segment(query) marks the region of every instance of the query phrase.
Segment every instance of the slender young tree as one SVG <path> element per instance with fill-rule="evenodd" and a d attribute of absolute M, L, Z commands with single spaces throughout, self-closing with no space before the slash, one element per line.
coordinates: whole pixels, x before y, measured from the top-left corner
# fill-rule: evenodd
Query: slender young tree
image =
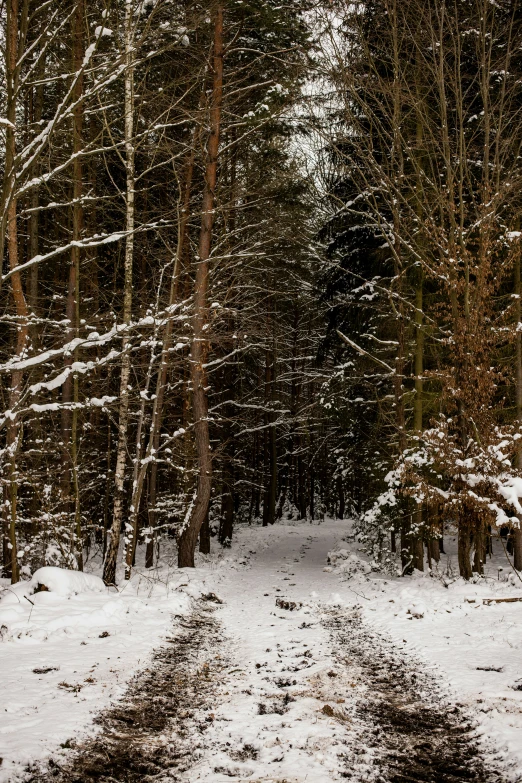
<path fill-rule="evenodd" d="M 3 199 L 7 214 L 7 241 L 9 265 L 11 272 L 11 287 L 16 316 L 16 340 L 15 353 L 21 360 L 28 346 L 28 308 L 20 274 L 17 270 L 19 262 L 19 247 L 17 218 L 17 198 L 14 181 L 15 177 L 17 104 L 20 72 L 18 60 L 20 55 L 19 42 L 24 37 L 28 8 L 27 0 L 20 10 L 18 0 L 7 0 L 6 55 L 7 114 L 6 121 L 6 148 Z M 7 547 L 10 552 L 10 569 L 12 582 L 18 582 L 19 572 L 17 554 L 17 515 L 18 493 L 17 457 L 23 432 L 16 414 L 16 408 L 22 394 L 23 374 L 22 370 L 15 370 L 11 375 L 11 387 L 9 391 L 9 409 L 14 413 L 9 418 L 6 437 L 8 474 L 6 486 L 5 511 L 7 519 L 6 526 L 8 533 Z M 21 12 L 22 30 L 18 27 Z M 4 562 L 9 560 L 4 550 Z"/>
<path fill-rule="evenodd" d="M 120 382 L 120 399 L 116 456 L 114 503 L 112 525 L 104 563 L 103 578 L 106 584 L 115 584 L 117 558 L 124 515 L 125 469 L 127 457 L 129 418 L 129 386 L 131 371 L 131 361 L 129 328 L 132 319 L 135 206 L 135 149 L 134 126 L 134 79 L 135 57 L 134 10 L 133 0 L 125 0 L 124 39 L 125 63 L 124 92 L 125 107 L 124 114 L 124 138 L 126 183 L 125 194 L 125 268 L 123 314 L 122 354 Z M 127 535 L 127 547 L 129 542 Z"/>

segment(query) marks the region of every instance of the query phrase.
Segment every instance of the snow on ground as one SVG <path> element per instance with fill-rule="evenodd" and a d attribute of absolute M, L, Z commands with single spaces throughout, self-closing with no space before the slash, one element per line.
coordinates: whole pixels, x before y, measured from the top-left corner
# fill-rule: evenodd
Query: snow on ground
<path fill-rule="evenodd" d="M 455 538 L 445 538 L 446 553 L 434 571 L 418 572 L 407 578 L 392 578 L 373 572 L 356 541 L 349 534 L 336 547 L 326 569 L 340 576 L 339 591 L 345 601 L 360 607 L 363 618 L 375 628 L 386 631 L 394 641 L 430 665 L 436 665 L 442 686 L 447 685 L 457 701 L 476 718 L 485 745 L 492 753 L 498 752 L 507 760 L 513 779 L 518 779 L 522 772 L 522 602 L 504 603 L 483 603 L 490 598 L 522 598 L 522 583 L 510 567 L 502 542 L 497 539 L 493 541 L 494 555 L 486 564 L 486 578 L 477 578 L 475 582 L 466 582 L 459 577 Z"/>
<path fill-rule="evenodd" d="M 443 691 L 477 719 L 487 753 L 500 755 L 509 766 L 508 780 L 522 780 L 522 657 L 522 603 L 483 604 L 483 598 L 522 597 L 522 583 L 509 577 L 509 567 L 499 541 L 494 541 L 495 557 L 488 564 L 488 577 L 468 584 L 455 576 L 456 555 L 443 556 L 436 573 L 393 578 L 374 572 L 351 535 L 350 521 L 327 521 L 323 524 L 287 523 L 267 528 L 239 526 L 231 550 L 222 550 L 213 542 L 214 556 L 201 559 L 195 572 L 166 567 L 152 572 L 139 571 L 120 591 L 11 594 L 0 601 L 2 704 L 0 708 L 0 783 L 11 783 L 26 762 L 44 758 L 91 728 L 93 716 L 121 695 L 130 676 L 150 660 L 150 654 L 172 630 L 172 618 L 190 612 L 190 597 L 214 591 L 224 603 L 216 607 L 216 620 L 222 624 L 223 644 L 208 654 L 227 658 L 227 673 L 211 716 L 186 782 L 223 783 L 233 777 L 252 780 L 325 783 L 343 778 L 343 765 L 349 757 L 354 779 L 370 783 L 379 747 L 366 741 L 371 730 L 356 703 L 371 697 L 360 667 L 332 648 L 328 618 L 344 618 L 356 612 L 385 639 L 389 638 L 404 660 L 434 676 Z M 455 542 L 445 541 L 451 553 Z"/>
<path fill-rule="evenodd" d="M 330 649 L 329 637 L 313 607 L 321 595 L 328 603 L 332 587 L 337 587 L 336 580 L 322 572 L 326 553 L 339 537 L 339 526 L 277 525 L 270 528 L 241 528 L 238 532 L 238 571 L 222 568 L 215 576 L 215 590 L 224 603 L 218 617 L 229 640 L 227 648 L 234 666 L 227 681 L 223 700 L 215 710 L 213 724 L 205 736 L 206 749 L 200 762 L 187 773 L 186 780 L 219 783 L 238 777 L 242 779 L 328 782 L 338 778 L 339 758 L 346 740 L 346 727 L 331 717 L 333 709 L 343 715 L 345 708 L 342 695 L 350 685 L 349 673 L 339 669 Z M 297 604 L 293 610 L 276 606 L 277 597 Z"/>
<path fill-rule="evenodd" d="M 191 597 L 199 595 L 205 588 L 201 581 L 202 574 L 165 568 L 152 572 L 136 573 L 131 582 L 120 584 L 119 590 L 105 588 L 97 576 L 44 568 L 34 574 L 33 579 L 12 588 L 6 579 L 0 580 L 0 670 L 2 674 L 2 695 L 0 709 L 0 783 L 11 783 L 28 762 L 47 757 L 80 733 L 91 728 L 94 715 L 122 694 L 126 683 L 136 670 L 144 666 L 152 650 L 172 631 L 173 617 L 186 615 L 190 611 Z M 46 584 L 52 591 L 33 593 L 37 582 Z"/>
<path fill-rule="evenodd" d="M 476 719 L 483 751 L 505 769 L 508 780 L 522 780 L 522 691 L 516 689 L 522 682 L 522 603 L 484 605 L 481 600 L 492 597 L 522 597 L 520 582 L 498 581 L 498 568 L 505 581 L 509 569 L 499 540 L 494 543 L 497 554 L 488 565 L 489 576 L 472 585 L 455 576 L 455 555 L 443 556 L 437 576 L 416 573 L 413 577 L 391 578 L 374 572 L 351 535 L 351 523 L 328 521 L 321 525 L 277 525 L 272 528 L 239 528 L 234 547 L 237 559 L 214 575 L 215 588 L 225 605 L 218 613 L 238 668 L 226 684 L 225 700 L 217 707 L 203 758 L 186 779 L 219 783 L 236 776 L 246 779 L 327 782 L 343 774 L 339 759 L 347 754 L 352 758 L 357 741 L 363 747 L 359 771 L 351 769 L 357 780 L 371 780 L 372 753 L 362 739 L 365 726 L 359 726 L 355 701 L 369 696 L 350 662 L 340 667 L 322 621 L 335 606 L 347 611 L 358 608 L 365 622 L 392 641 L 413 667 L 422 665 L 446 695 Z M 303 607 L 290 612 L 276 606 L 278 596 Z M 334 565 L 327 565 L 327 552 L 334 552 Z M 446 542 L 451 553 L 453 542 Z"/>

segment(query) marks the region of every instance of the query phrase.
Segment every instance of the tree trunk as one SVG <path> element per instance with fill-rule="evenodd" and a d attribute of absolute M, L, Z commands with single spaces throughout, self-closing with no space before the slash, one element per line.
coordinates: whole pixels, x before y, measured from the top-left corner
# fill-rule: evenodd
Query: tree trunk
<path fill-rule="evenodd" d="M 315 516 L 315 473 L 313 469 L 310 469 L 309 473 L 310 491 L 310 522 L 313 523 Z"/>
<path fill-rule="evenodd" d="M 269 483 L 269 472 L 268 423 L 268 415 L 266 412 L 264 417 L 263 440 L 263 457 L 262 464 L 263 472 L 262 476 L 263 482 L 263 501 L 262 526 L 265 527 L 268 525 L 268 492 L 267 488 Z M 266 375 L 265 377 L 265 388 L 266 386 Z M 264 367 L 268 368 L 267 363 Z"/>
<path fill-rule="evenodd" d="M 458 558 L 460 575 L 467 580 L 471 578 L 472 572 L 470 560 L 471 546 L 470 536 L 472 528 L 470 521 L 473 517 L 473 512 L 464 505 L 459 514 L 458 521 Z M 467 447 L 468 429 L 464 408 L 461 400 L 457 400 L 458 431 L 460 448 L 465 457 Z M 461 493 L 464 492 L 465 485 L 461 481 Z M 460 372 L 465 372 L 465 368 L 461 368 Z M 457 380 L 459 376 L 459 370 L 458 369 Z"/>
<path fill-rule="evenodd" d="M 74 96 L 76 104 L 73 111 L 73 151 L 74 155 L 73 168 L 73 242 L 79 242 L 82 237 L 84 225 L 83 207 L 81 202 L 83 191 L 83 170 L 81 157 L 83 126 L 83 104 L 80 100 L 83 92 L 83 74 L 75 81 Z M 79 571 L 83 571 L 83 535 L 81 527 L 81 516 L 78 475 L 77 454 L 78 411 L 75 406 L 71 418 L 70 411 L 64 411 L 68 416 L 68 435 L 70 432 L 70 451 L 68 440 L 65 441 L 66 463 L 70 465 L 70 477 L 67 483 L 69 496 L 71 481 L 74 500 L 74 525 L 77 541 L 77 563 Z M 70 325 L 70 337 L 79 336 L 80 318 L 80 247 L 73 247 L 71 251 L 71 260 L 67 306 L 67 315 Z M 81 72 L 84 55 L 84 0 L 76 0 L 74 14 L 72 18 L 73 64 L 73 73 Z M 72 391 L 73 402 L 77 404 L 79 400 L 78 376 L 68 376 L 65 385 L 72 382 L 73 386 Z M 74 354 L 74 361 L 78 361 L 78 350 Z"/>
<path fill-rule="evenodd" d="M 339 503 L 338 508 L 338 518 L 342 520 L 345 514 L 345 496 L 344 491 L 343 478 L 341 474 L 337 478 L 337 483 L 338 499 Z"/>
<path fill-rule="evenodd" d="M 299 453 L 297 460 L 298 490 L 298 502 L 299 514 L 301 519 L 306 519 L 307 503 L 307 493 L 305 463 L 302 453 Z M 301 438 L 298 441 L 298 447 L 300 452 L 302 451 L 301 446 Z"/>
<path fill-rule="evenodd" d="M 123 322 L 125 327 L 129 326 L 132 316 L 133 272 L 135 205 L 134 128 L 134 44 L 132 6 L 128 2 L 125 7 L 125 56 L 126 60 L 125 83 L 125 117 L 126 189 L 126 230 L 124 300 Z M 127 451 L 129 416 L 129 384 L 131 364 L 130 347 L 130 335 L 126 329 L 122 341 L 122 355 L 120 385 L 120 396 L 117 451 L 116 460 L 113 517 L 104 565 L 103 578 L 106 584 L 115 584 L 117 557 L 123 520 L 124 502 L 124 485 Z"/>
<path fill-rule="evenodd" d="M 466 580 L 470 580 L 472 573 L 470 558 L 471 546 L 470 538 L 469 513 L 464 509 L 460 515 L 458 527 L 458 555 L 459 569 L 460 575 Z"/>
<path fill-rule="evenodd" d="M 129 521 L 126 527 L 125 548 L 125 579 L 130 578 L 132 568 L 135 564 L 135 556 L 138 539 L 138 527 L 140 510 L 142 502 L 144 484 L 148 474 L 148 466 L 152 459 L 157 466 L 157 453 L 159 449 L 159 438 L 164 392 L 167 372 L 171 330 L 167 330 L 164 336 L 163 347 L 156 385 L 147 449 L 143 460 L 145 418 L 148 408 L 147 404 L 153 376 L 156 356 L 156 346 L 159 342 L 159 333 L 157 325 L 153 334 L 151 351 L 145 385 L 141 393 L 141 403 L 136 428 L 136 443 L 133 472 L 131 501 L 129 513 Z M 174 276 L 171 283 L 171 299 L 175 297 L 177 276 Z M 161 283 L 157 293 L 156 308 L 157 316 L 161 292 Z"/>
<path fill-rule="evenodd" d="M 277 486 L 277 448 L 275 414 L 272 410 L 265 415 L 265 421 L 267 442 L 265 468 L 265 485 L 263 507 L 263 526 L 274 525 L 276 518 Z M 270 402 L 273 407 L 275 400 L 275 349 L 271 354 L 267 351 L 266 355 L 265 376 L 265 396 L 266 402 Z"/>
<path fill-rule="evenodd" d="M 423 424 L 423 357 L 424 343 L 422 326 L 423 322 L 423 290 L 422 271 L 419 271 L 419 277 L 416 288 L 415 309 L 415 356 L 414 361 L 415 383 L 414 412 L 414 429 L 416 434 L 421 435 Z M 419 571 L 424 571 L 424 551 L 422 534 L 423 524 L 422 508 L 418 505 L 413 514 L 413 533 L 411 545 L 412 551 L 412 566 Z"/>
<path fill-rule="evenodd" d="M 440 561 L 440 544 L 439 539 L 435 538 L 430 538 L 428 543 L 429 553 L 430 558 L 437 563 Z"/>
<path fill-rule="evenodd" d="M 200 530 L 199 539 L 199 551 L 203 554 L 210 554 L 211 550 L 209 516 L 208 511 Z"/>
<path fill-rule="evenodd" d="M 405 418 L 403 390 L 404 348 L 404 328 L 402 314 L 399 318 L 398 341 L 399 345 L 394 378 L 394 393 L 396 409 L 396 425 L 398 433 L 398 444 L 399 454 L 403 453 L 406 447 Z M 412 543 L 410 512 L 407 499 L 403 497 L 398 504 L 400 519 L 401 566 L 403 575 L 411 573 L 414 567 L 414 555 Z"/>
<path fill-rule="evenodd" d="M 150 531 L 146 551 L 146 567 L 150 569 L 153 565 L 156 532 L 156 512 L 158 468 L 157 457 L 160 445 L 160 438 L 164 401 L 168 375 L 170 349 L 172 341 L 173 319 L 169 317 L 166 324 L 163 338 L 162 351 L 151 423 L 149 445 L 155 457 L 151 465 L 149 489 L 149 525 Z M 172 309 L 179 297 L 179 285 L 183 255 L 188 235 L 188 225 L 190 214 L 190 204 L 195 158 L 196 145 L 200 129 L 195 127 L 192 146 L 187 159 L 179 220 L 178 239 L 176 253 L 171 280 L 169 302 L 169 308 Z"/>
<path fill-rule="evenodd" d="M 222 458 L 223 462 L 222 473 L 222 498 L 221 519 L 219 531 L 219 543 L 224 546 L 230 546 L 233 534 L 234 524 L 234 495 L 235 473 L 234 465 L 235 455 L 235 441 L 231 423 L 233 415 L 232 406 L 226 404 L 226 398 L 235 385 L 235 377 L 234 366 L 230 364 L 225 367 L 224 376 L 224 383 L 225 403 L 224 408 L 223 445 Z"/>
<path fill-rule="evenodd" d="M 10 270 L 15 269 L 18 265 L 17 199 L 15 190 L 14 169 L 16 150 L 15 126 L 16 122 L 16 107 L 18 91 L 18 19 L 19 13 L 18 0 L 7 0 L 6 57 L 7 107 L 6 115 L 9 124 L 6 129 L 4 192 L 7 196 L 7 244 Z M 16 415 L 8 420 L 6 439 L 9 482 L 6 486 L 5 521 L 4 556 L 4 564 L 10 572 L 12 584 L 19 580 L 19 571 L 17 555 L 17 538 L 16 534 L 18 483 L 16 458 L 23 432 Z M 17 356 L 21 357 L 27 347 L 28 339 L 28 317 L 29 313 L 25 297 L 20 273 L 16 272 L 11 277 L 11 286 L 18 324 L 15 350 Z M 11 386 L 9 392 L 9 409 L 15 413 L 22 392 L 23 374 L 19 369 L 11 373 Z"/>
<path fill-rule="evenodd" d="M 253 503 L 254 507 L 253 512 L 255 520 L 259 520 L 261 515 L 261 493 L 260 489 L 261 485 L 259 449 L 259 432 L 254 433 L 254 474 L 253 478 L 254 482 L 253 493 Z"/>
<path fill-rule="evenodd" d="M 219 542 L 222 546 L 229 547 L 232 539 L 234 519 L 234 500 L 230 483 L 232 476 L 227 469 L 225 472 L 225 481 L 227 481 L 227 485 L 224 484 L 222 498 L 221 521 L 219 533 Z"/>
<path fill-rule="evenodd" d="M 519 424 L 522 424 L 522 332 L 517 327 L 516 336 L 516 395 L 517 417 Z M 515 264 L 515 309 L 517 324 L 520 324 L 522 320 L 522 310 L 521 295 L 522 295 L 520 254 L 517 253 Z M 513 529 L 514 543 L 514 568 L 518 571 L 522 571 L 522 515 L 518 520 L 519 527 Z M 517 468 L 522 471 L 522 447 L 517 451 Z M 517 221 L 518 227 L 521 221 Z"/>
<path fill-rule="evenodd" d="M 474 532 L 474 549 L 473 572 L 482 575 L 484 572 L 485 555 L 486 547 L 484 524 L 479 518 L 476 521 Z"/>
<path fill-rule="evenodd" d="M 413 573 L 413 556 L 411 548 L 410 525 L 404 501 L 401 504 L 401 527 L 400 534 L 401 556 L 401 560 L 402 574 L 404 575 Z"/>
<path fill-rule="evenodd" d="M 106 471 L 105 490 L 104 505 L 103 528 L 102 553 L 103 559 L 105 559 L 107 547 L 108 534 L 110 525 L 109 521 L 111 488 L 112 488 L 111 475 L 112 454 L 111 431 L 110 425 L 107 429 L 107 454 Z"/>
<path fill-rule="evenodd" d="M 135 555 L 138 538 L 138 527 L 144 482 L 147 474 L 148 463 L 147 459 L 143 460 L 144 426 L 153 368 L 155 351 L 153 346 L 149 361 L 146 382 L 141 395 L 141 401 L 136 430 L 136 441 L 133 465 L 131 500 L 129 510 L 128 521 L 125 526 L 126 530 L 124 541 L 125 579 L 130 579 L 132 568 L 135 564 Z M 156 345 L 158 335 L 156 329 L 152 341 L 152 346 Z"/>
<path fill-rule="evenodd" d="M 29 257 L 34 259 L 39 253 L 39 212 L 40 200 L 38 187 L 33 187 L 31 194 L 31 211 L 29 219 Z M 34 87 L 31 93 L 32 101 L 31 122 L 38 129 L 42 118 L 44 97 L 44 88 L 43 84 L 46 60 L 41 55 L 38 67 L 37 76 L 37 81 L 41 82 Z M 29 274 L 28 303 L 33 314 L 39 315 L 38 264 L 33 264 L 30 269 Z M 38 339 L 38 328 L 34 328 L 30 336 L 34 344 Z M 32 178 L 36 179 L 38 175 L 38 166 L 36 162 L 31 171 Z"/>
<path fill-rule="evenodd" d="M 513 533 L 513 548 L 514 568 L 518 571 L 522 571 L 522 532 L 520 528 L 514 528 Z M 519 515 L 518 520 L 519 525 L 522 525 L 522 517 Z"/>
<path fill-rule="evenodd" d="M 197 490 L 190 516 L 180 534 L 178 545 L 178 567 L 194 567 L 194 555 L 198 536 L 208 510 L 211 492 L 212 470 L 208 415 L 208 381 L 205 365 L 209 350 L 208 332 L 209 318 L 207 297 L 208 289 L 209 267 L 215 204 L 223 90 L 223 5 L 217 4 L 214 27 L 212 103 L 202 208 L 202 216 L 194 295 L 193 334 L 190 359 L 192 394 L 192 405 L 198 466 L 198 479 Z"/>

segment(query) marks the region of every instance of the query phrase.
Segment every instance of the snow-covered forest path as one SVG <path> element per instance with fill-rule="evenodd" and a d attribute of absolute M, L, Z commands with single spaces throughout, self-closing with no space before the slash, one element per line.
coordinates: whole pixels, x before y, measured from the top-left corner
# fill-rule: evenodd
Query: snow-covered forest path
<path fill-rule="evenodd" d="M 275 527 L 269 531 L 254 528 L 244 539 L 234 568 L 216 568 L 213 581 L 216 590 L 196 603 L 193 614 L 132 684 L 123 702 L 101 716 L 102 732 L 83 746 L 70 766 L 42 776 L 36 773 L 30 780 L 104 781 L 114 783 L 177 781 L 181 783 L 239 781 L 283 783 L 321 783 L 345 779 L 363 783 L 444 783 L 501 781 L 497 774 L 486 770 L 474 745 L 472 728 L 456 706 L 450 706 L 439 691 L 432 673 L 423 672 L 417 662 L 363 622 L 355 605 L 351 608 L 335 596 L 340 583 L 333 573 L 324 573 L 325 557 L 339 539 L 340 529 L 334 524 L 325 526 Z"/>
<path fill-rule="evenodd" d="M 468 732 L 470 727 L 456 710 L 449 715 L 430 675 L 420 673 L 415 663 L 362 623 L 357 609 L 348 609 L 335 592 L 340 588 L 337 576 L 324 571 L 327 553 L 336 547 L 340 536 L 339 525 L 333 524 L 316 527 L 274 528 L 268 536 L 259 530 L 257 543 L 243 554 L 244 570 L 223 580 L 219 593 L 225 603 L 219 612 L 234 672 L 225 680 L 221 704 L 215 708 L 212 726 L 205 734 L 201 759 L 182 780 L 220 782 L 229 779 L 299 783 L 324 783 L 335 780 L 407 782 L 483 781 L 498 779 L 487 774 L 477 756 Z"/>

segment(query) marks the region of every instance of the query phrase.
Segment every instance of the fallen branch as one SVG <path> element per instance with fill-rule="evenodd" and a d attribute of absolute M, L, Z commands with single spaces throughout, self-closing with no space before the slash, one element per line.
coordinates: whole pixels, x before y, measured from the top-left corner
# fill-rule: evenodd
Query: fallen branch
<path fill-rule="evenodd" d="M 483 605 L 490 605 L 493 603 L 507 603 L 522 602 L 522 597 L 511 597 L 507 598 L 491 598 L 483 599 Z"/>

